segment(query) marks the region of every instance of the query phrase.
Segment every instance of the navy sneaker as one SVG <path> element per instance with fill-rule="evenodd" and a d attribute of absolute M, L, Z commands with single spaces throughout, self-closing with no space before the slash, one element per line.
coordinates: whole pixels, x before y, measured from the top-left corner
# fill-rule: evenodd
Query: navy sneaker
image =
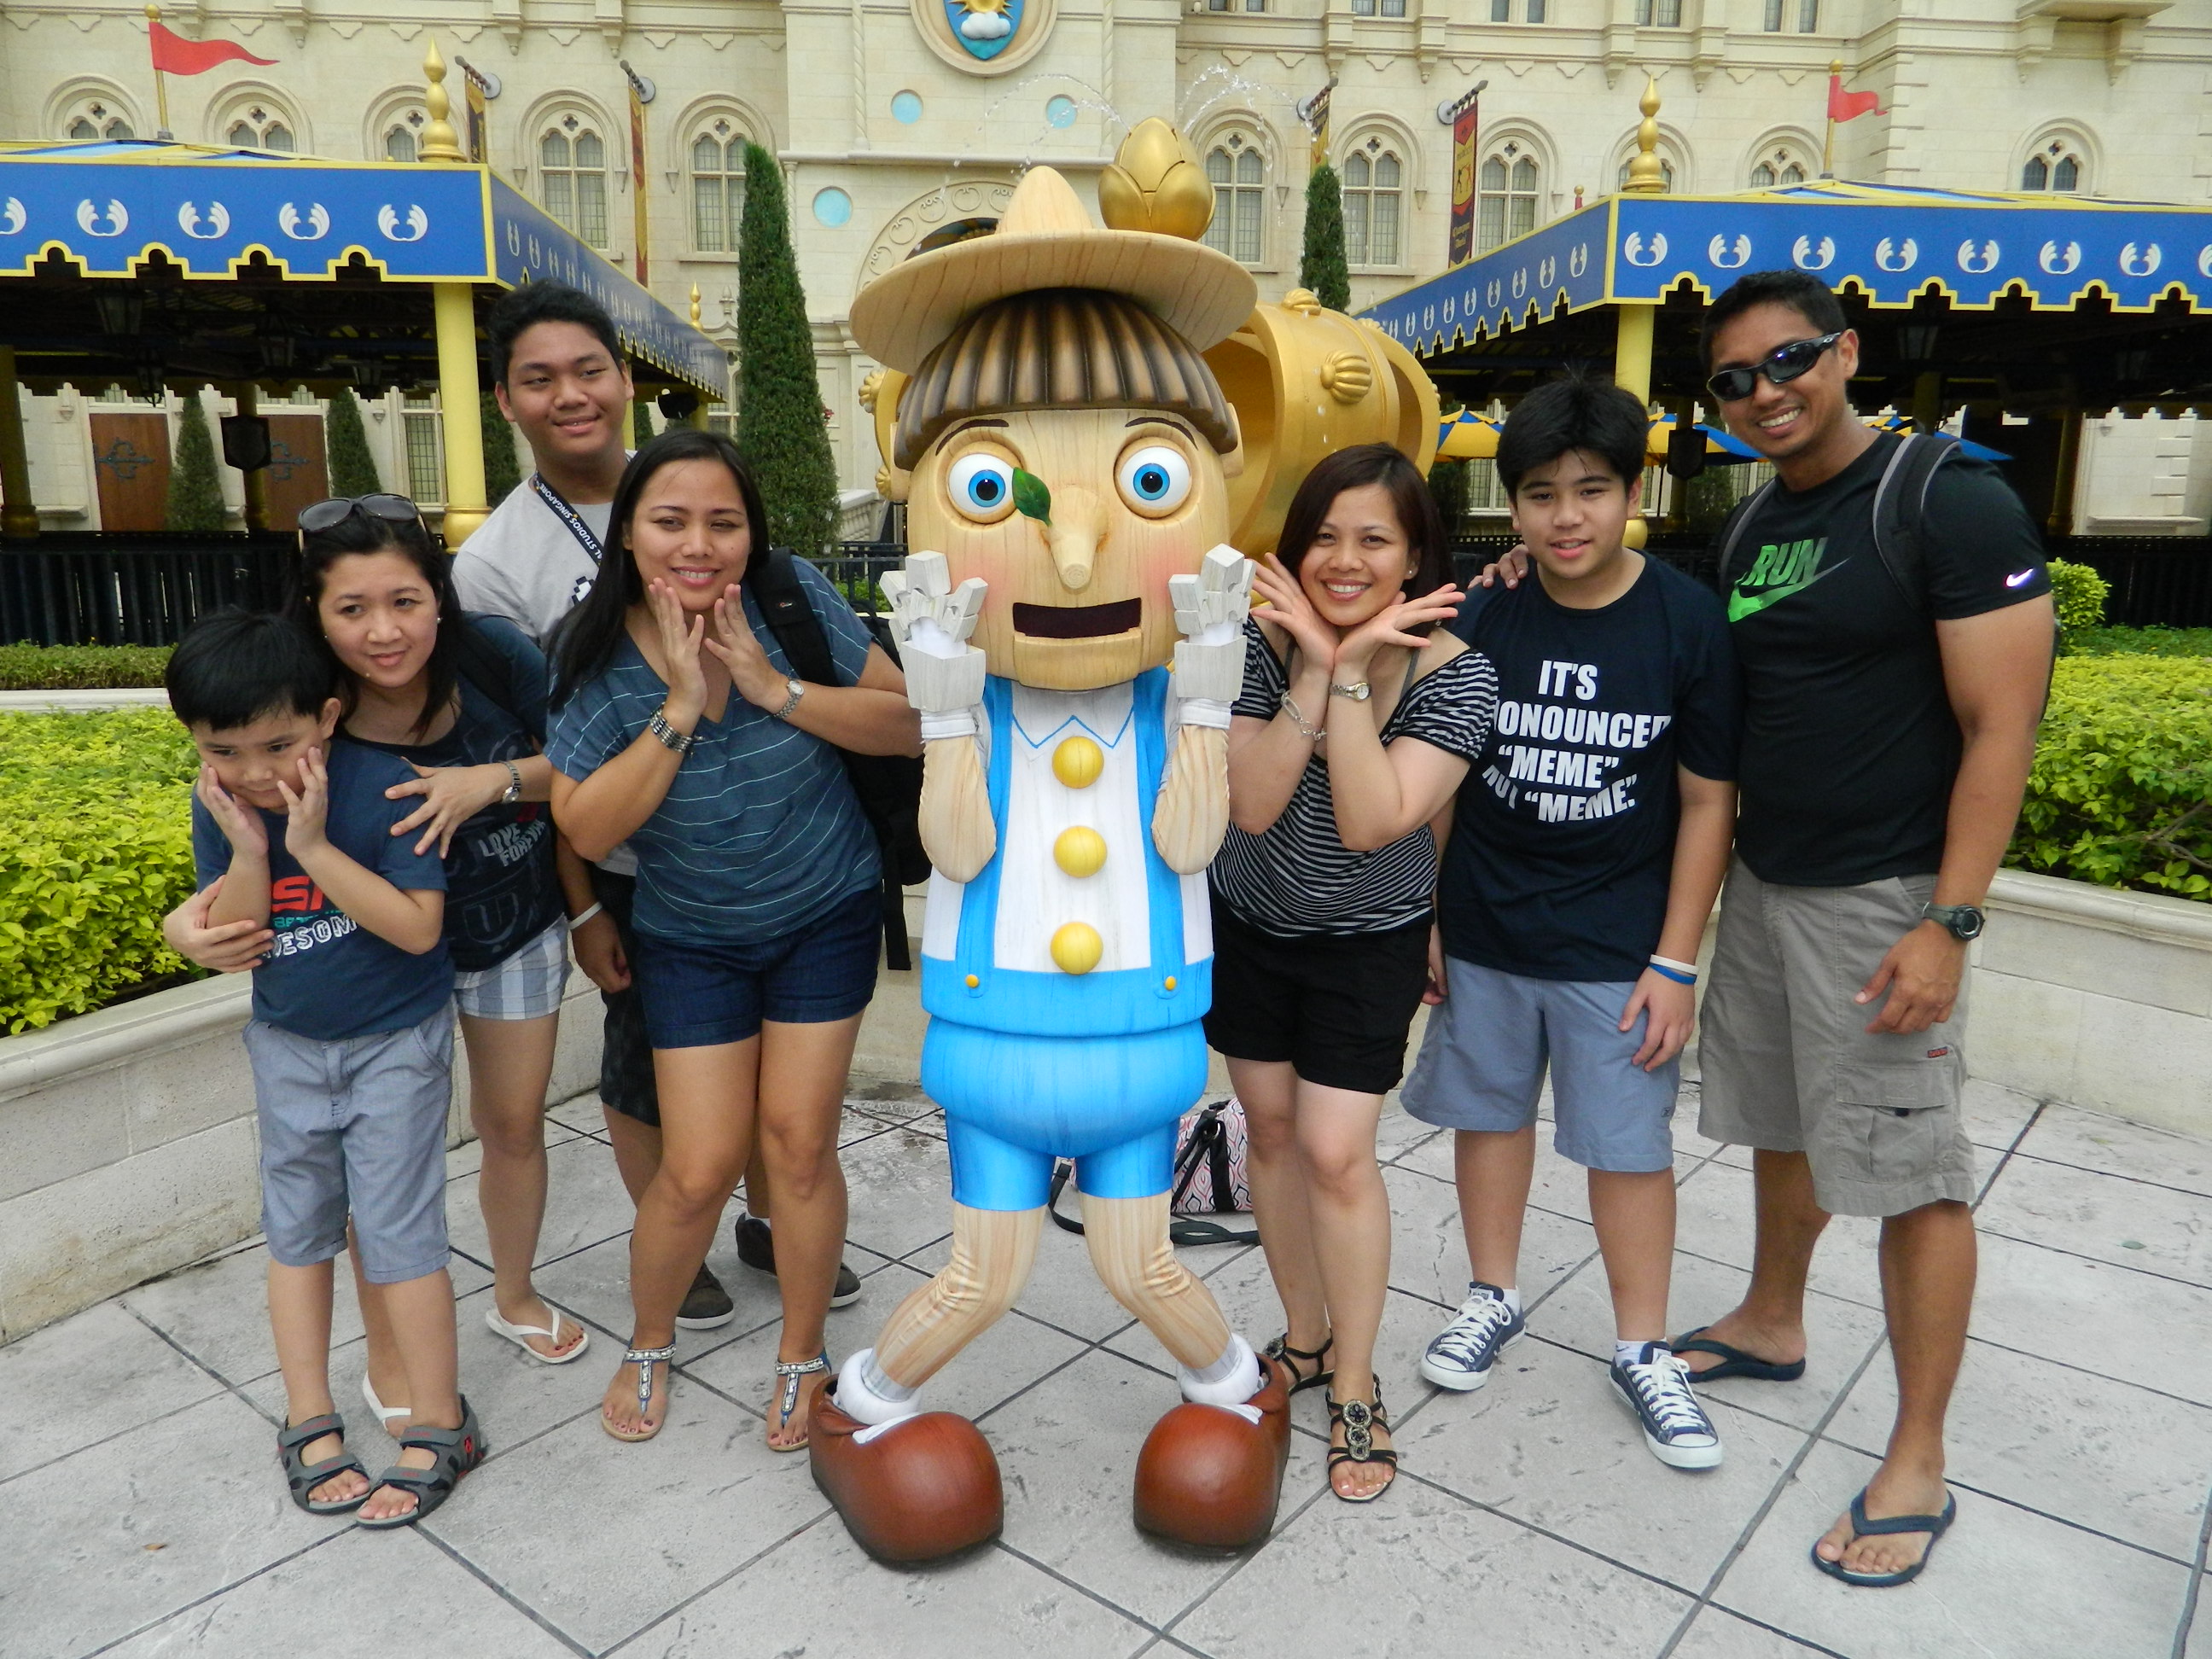
<path fill-rule="evenodd" d="M 1692 1392 L 1690 1370 L 1663 1342 L 1645 1343 L 1637 1362 L 1613 1364 L 1610 1374 L 1615 1394 L 1637 1416 L 1649 1449 L 1663 1462 L 1678 1468 L 1703 1469 L 1718 1467 L 1723 1455 L 1716 1429 Z"/>
<path fill-rule="evenodd" d="M 1484 1386 L 1499 1352 L 1525 1332 L 1525 1318 L 1510 1309 L 1499 1288 L 1478 1281 L 1470 1281 L 1468 1296 L 1445 1329 L 1430 1343 L 1418 1367 L 1422 1376 L 1435 1386 L 1455 1391 L 1472 1391 Z"/>

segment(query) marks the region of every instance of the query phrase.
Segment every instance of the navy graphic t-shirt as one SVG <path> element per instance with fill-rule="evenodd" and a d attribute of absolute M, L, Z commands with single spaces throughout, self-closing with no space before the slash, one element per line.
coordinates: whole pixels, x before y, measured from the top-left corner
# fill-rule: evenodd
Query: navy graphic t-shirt
<path fill-rule="evenodd" d="M 1679 810 L 1677 763 L 1705 778 L 1735 778 L 1741 693 L 1723 608 L 1712 592 L 1657 561 L 1647 559 L 1634 585 L 1611 605 L 1592 611 L 1560 606 L 1533 577 L 1516 588 L 1473 589 L 1450 627 L 1496 665 L 1498 702 L 1491 738 L 1460 789 L 1439 883 L 1438 912 L 1446 955 L 1522 977 L 1578 981 L 1629 982 L 1642 975 L 1663 926 Z"/>
<path fill-rule="evenodd" d="M 493 803 L 467 819 L 455 833 L 447 858 L 447 939 L 456 969 L 476 972 L 498 964 L 565 914 L 556 867 L 555 836 L 548 803 Z M 425 767 L 457 768 L 520 759 L 536 754 L 546 729 L 548 678 L 544 656 L 518 628 L 502 617 L 471 617 L 466 623 L 506 661 L 513 709 L 504 708 L 465 671 L 459 679 L 459 711 L 452 729 L 432 743 L 392 745 L 354 738 L 368 747 Z"/>
<path fill-rule="evenodd" d="M 444 942 L 426 954 L 412 955 L 361 927 L 325 896 L 284 848 L 285 815 L 264 811 L 260 815 L 270 848 L 272 943 L 263 964 L 253 971 L 252 1016 L 285 1031 L 316 1041 L 334 1042 L 412 1027 L 435 1012 L 452 995 L 453 969 Z M 398 759 L 341 739 L 327 750 L 329 791 L 325 834 L 334 848 L 403 890 L 444 890 L 447 879 L 434 849 L 416 856 L 414 836 L 392 837 L 389 827 L 416 805 L 415 797 L 387 801 L 382 791 L 416 775 Z M 207 808 L 194 796 L 193 845 L 198 884 L 202 890 L 230 868 L 231 845 Z"/>

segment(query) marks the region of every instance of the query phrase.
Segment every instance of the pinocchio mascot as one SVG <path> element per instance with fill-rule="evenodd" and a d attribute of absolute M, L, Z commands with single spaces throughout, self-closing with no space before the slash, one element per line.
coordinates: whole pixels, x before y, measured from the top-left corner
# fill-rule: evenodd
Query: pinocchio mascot
<path fill-rule="evenodd" d="M 921 1408 L 922 1385 L 1014 1304 L 1032 1268 L 1056 1158 L 1073 1159 L 1091 1261 L 1108 1290 L 1176 1358 L 1182 1400 L 1158 1422 L 1138 1458 L 1133 1497 L 1138 1527 L 1187 1547 L 1236 1550 L 1266 1536 L 1275 1515 L 1290 1437 L 1285 1376 L 1239 1336 L 1169 1243 L 1169 1193 L 1178 1121 L 1205 1088 L 1212 949 L 1205 873 L 1228 823 L 1226 732 L 1241 674 L 1252 566 L 1231 547 L 1232 483 L 1245 463 L 1237 416 L 1205 356 L 1255 315 L 1255 281 L 1236 261 L 1200 242 L 1212 194 L 1186 144 L 1158 120 L 1133 132 L 1100 191 L 1111 228 L 1099 228 L 1059 173 L 1028 171 L 993 233 L 916 256 L 872 283 L 853 305 L 854 337 L 890 370 L 873 395 L 890 463 L 878 484 L 907 504 L 913 556 L 884 583 L 927 746 L 921 830 L 933 867 L 921 945 L 922 1086 L 945 1111 L 955 1203 L 951 1261 L 893 1312 L 872 1347 L 850 1355 L 811 1418 L 812 1472 L 859 1543 L 879 1560 L 927 1562 L 994 1537 L 1003 1516 L 1000 1474 L 988 1442 L 966 1419 Z"/>

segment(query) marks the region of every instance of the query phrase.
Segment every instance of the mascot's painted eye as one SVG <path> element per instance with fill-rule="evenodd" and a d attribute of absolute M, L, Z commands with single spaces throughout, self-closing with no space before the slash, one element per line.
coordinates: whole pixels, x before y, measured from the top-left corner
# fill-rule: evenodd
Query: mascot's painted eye
<path fill-rule="evenodd" d="M 1166 445 L 1147 444 L 1126 453 L 1116 471 L 1116 483 L 1122 501 L 1135 513 L 1149 518 L 1164 517 L 1182 506 L 1190 495 L 1192 475 L 1189 461 L 1181 450 Z"/>
<path fill-rule="evenodd" d="M 987 452 L 973 452 L 955 460 L 946 476 L 946 489 L 953 507 L 964 517 L 978 523 L 991 523 L 1005 518 L 1013 507 L 1013 465 L 999 455 Z"/>

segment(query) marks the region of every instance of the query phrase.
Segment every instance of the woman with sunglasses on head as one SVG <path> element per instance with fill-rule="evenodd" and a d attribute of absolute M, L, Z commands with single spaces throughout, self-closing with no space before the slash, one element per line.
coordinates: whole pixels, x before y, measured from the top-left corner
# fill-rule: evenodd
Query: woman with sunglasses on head
<path fill-rule="evenodd" d="M 881 927 L 878 848 L 837 752 L 918 754 L 920 728 L 898 671 L 826 579 L 805 560 L 792 561 L 835 667 L 836 684 L 802 682 L 754 598 L 757 562 L 793 556 L 767 546 L 760 494 L 726 438 L 682 428 L 650 441 L 629 463 L 612 501 L 605 554 L 591 591 L 556 633 L 552 799 L 562 831 L 586 859 L 627 842 L 638 856 L 632 971 L 641 994 L 659 1102 L 663 1156 L 640 1201 L 631 1245 L 632 1338 L 603 1405 L 602 1426 L 617 1439 L 645 1441 L 665 1425 L 676 1317 L 757 1137 L 775 1195 L 775 1251 L 784 1318 L 766 1433 L 772 1451 L 801 1449 L 815 1395 L 830 1375 L 823 1329 L 842 1248 L 847 1196 L 836 1152 L 845 1082 L 862 1012 L 872 996 Z"/>
<path fill-rule="evenodd" d="M 1491 663 L 1437 626 L 1457 611 L 1441 515 L 1418 469 L 1397 449 L 1377 443 L 1335 452 L 1308 473 L 1288 508 L 1277 551 L 1263 561 L 1254 589 L 1265 602 L 1247 623 L 1243 690 L 1232 708 L 1229 764 L 1231 825 L 1211 872 L 1215 939 L 1214 996 L 1206 1025 L 1248 1115 L 1254 1208 L 1288 1328 L 1269 1352 L 1298 1389 L 1328 1387 L 1330 1486 L 1343 1501 L 1371 1502 L 1391 1483 L 1396 1460 L 1372 1359 L 1388 1286 L 1391 1214 L 1375 1150 L 1383 1096 L 1400 1081 L 1410 1025 L 1425 992 L 1438 846 L 1430 822 L 1443 814 L 1488 733 L 1497 699 Z"/>
<path fill-rule="evenodd" d="M 566 919 L 556 872 L 556 841 L 547 805 L 551 768 L 543 756 L 547 687 L 543 655 L 505 620 L 465 615 L 452 592 L 448 559 L 434 547 L 413 502 L 400 495 L 374 495 L 316 503 L 299 514 L 301 556 L 286 614 L 326 646 L 342 672 L 342 737 L 407 760 L 418 776 L 386 792 L 420 804 L 392 828 L 443 858 L 448 878 L 446 928 L 456 971 L 456 1001 L 469 1064 L 471 1115 L 483 1152 L 477 1188 L 495 1275 L 487 1327 L 542 1364 L 566 1364 L 583 1354 L 588 1334 L 538 1297 L 531 1279 L 548 1188 L 543 1120 L 568 964 Z M 362 1297 L 370 1358 L 363 1393 L 387 1423 L 404 1420 L 402 1381 L 374 1293 Z"/>

